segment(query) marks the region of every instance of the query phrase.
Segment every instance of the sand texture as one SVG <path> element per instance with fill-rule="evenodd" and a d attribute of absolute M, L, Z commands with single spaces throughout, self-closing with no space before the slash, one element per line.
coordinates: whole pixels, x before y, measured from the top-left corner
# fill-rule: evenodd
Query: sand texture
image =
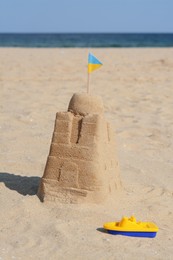
<path fill-rule="evenodd" d="M 62 203 L 76 203 L 89 202 L 102 203 L 107 199 L 116 199 L 116 189 L 121 188 L 121 184 L 119 172 L 119 165 L 115 151 L 116 146 L 114 140 L 113 132 L 111 126 L 105 119 L 103 113 L 103 104 L 101 98 L 96 96 L 90 95 L 86 93 L 74 93 L 71 99 L 68 108 L 68 112 L 60 112 L 56 114 L 55 125 L 49 154 L 44 173 L 39 185 L 38 193 L 37 193 L 41 201 L 50 200 L 58 201 Z"/>
<path fill-rule="evenodd" d="M 1 145 L 0 162 L 0 259 L 6 260 L 11 259 L 54 259 L 89 259 L 98 260 L 117 259 L 165 259 L 172 260 L 173 252 L 173 161 L 172 157 L 173 149 L 173 49 L 160 48 L 146 49 L 95 49 L 91 51 L 104 63 L 101 68 L 91 74 L 90 84 L 91 94 L 101 96 L 103 101 L 106 121 L 112 125 L 113 133 L 116 139 L 115 152 L 117 151 L 123 188 L 114 197 L 103 204 L 86 203 L 82 204 L 67 204 L 51 202 L 42 203 L 37 196 L 38 186 L 43 175 L 53 133 L 56 111 L 67 111 L 70 98 L 76 92 L 85 92 L 87 81 L 87 49 L 12 49 L 0 48 L 0 88 L 1 92 L 0 113 L 0 141 Z M 159 231 L 155 239 L 135 238 L 109 235 L 103 231 L 102 227 L 105 222 L 119 221 L 124 214 L 129 217 L 133 214 L 138 220 L 154 222 L 158 225 Z M 75 117 L 86 116 L 75 114 Z"/>

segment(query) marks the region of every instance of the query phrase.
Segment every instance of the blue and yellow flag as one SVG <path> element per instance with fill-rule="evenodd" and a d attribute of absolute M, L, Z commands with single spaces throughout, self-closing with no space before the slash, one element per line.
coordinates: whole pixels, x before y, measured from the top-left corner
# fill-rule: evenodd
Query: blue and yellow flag
<path fill-rule="evenodd" d="M 95 56 L 90 53 L 89 52 L 88 59 L 88 73 L 90 73 L 95 70 L 102 66 L 102 64 Z"/>

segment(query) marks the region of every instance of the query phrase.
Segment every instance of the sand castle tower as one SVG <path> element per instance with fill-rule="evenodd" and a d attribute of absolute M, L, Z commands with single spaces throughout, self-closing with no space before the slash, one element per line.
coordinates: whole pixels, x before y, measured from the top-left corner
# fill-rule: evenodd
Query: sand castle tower
<path fill-rule="evenodd" d="M 110 196 L 116 196 L 116 192 L 120 185 L 119 168 L 115 152 L 116 148 L 112 130 L 110 124 L 105 120 L 102 99 L 96 96 L 92 96 L 88 94 L 79 94 L 75 93 L 72 97 L 68 108 L 68 112 L 58 112 L 56 115 L 55 125 L 49 154 L 44 173 L 39 186 L 38 195 L 41 200 L 57 200 L 61 202 L 73 203 L 85 201 L 92 202 L 101 202 Z"/>

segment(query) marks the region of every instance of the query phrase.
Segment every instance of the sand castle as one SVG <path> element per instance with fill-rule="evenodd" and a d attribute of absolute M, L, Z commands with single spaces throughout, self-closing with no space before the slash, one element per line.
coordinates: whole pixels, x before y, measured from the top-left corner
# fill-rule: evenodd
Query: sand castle
<path fill-rule="evenodd" d="M 116 148 L 113 135 L 113 132 L 109 123 L 105 121 L 102 99 L 96 96 L 92 96 L 88 94 L 74 94 L 71 99 L 68 109 L 68 112 L 57 112 L 56 117 L 54 131 L 51 146 L 44 173 L 39 186 L 38 195 L 42 201 L 49 200 L 57 200 L 61 202 L 73 203 L 85 201 L 92 202 L 101 202 L 110 196 L 116 196 L 116 192 L 120 185 L 119 168 L 115 152 Z"/>

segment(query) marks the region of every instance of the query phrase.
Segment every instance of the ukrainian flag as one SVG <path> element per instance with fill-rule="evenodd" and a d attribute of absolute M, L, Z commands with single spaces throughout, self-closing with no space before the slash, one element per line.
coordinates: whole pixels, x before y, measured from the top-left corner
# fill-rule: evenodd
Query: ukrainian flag
<path fill-rule="evenodd" d="M 102 64 L 95 56 L 90 53 L 89 52 L 88 59 L 88 73 L 90 73 L 95 70 L 102 66 Z"/>

